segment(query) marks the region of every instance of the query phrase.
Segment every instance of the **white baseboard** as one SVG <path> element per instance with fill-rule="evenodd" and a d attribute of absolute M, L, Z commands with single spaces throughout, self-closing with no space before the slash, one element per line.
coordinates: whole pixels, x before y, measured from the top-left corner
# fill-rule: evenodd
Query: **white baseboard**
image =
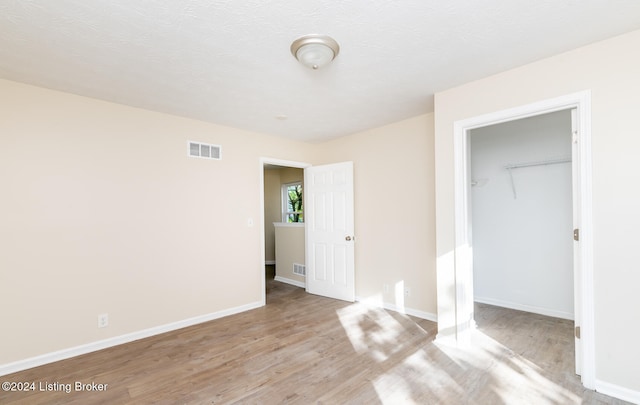
<path fill-rule="evenodd" d="M 474 301 L 476 302 L 507 308 L 549 316 L 563 319 L 574 320 L 574 314 L 562 311 L 561 311 L 522 304 L 490 298 L 474 296 Z"/>
<path fill-rule="evenodd" d="M 383 307 L 386 309 L 405 314 L 427 320 L 437 323 L 437 315 L 435 314 L 410 308 L 400 308 L 392 304 L 384 303 Z"/>
<path fill-rule="evenodd" d="M 0 365 L 0 376 L 6 375 L 28 369 L 96 351 L 168 332 L 206 322 L 227 316 L 243 312 L 263 306 L 262 302 L 255 302 L 244 305 L 224 310 L 179 321 L 127 334 L 61 350 L 6 364 Z"/>
<path fill-rule="evenodd" d="M 596 379 L 595 388 L 597 392 L 629 402 L 636 404 L 640 404 L 640 391 L 637 391 L 626 388 L 610 383 L 599 380 Z"/>
<path fill-rule="evenodd" d="M 381 302 L 377 300 L 373 300 L 360 297 L 356 297 L 356 301 L 361 302 L 365 304 L 380 308 L 416 317 L 434 322 L 437 322 L 437 315 L 435 314 L 406 307 L 402 308 L 390 303 Z"/>
<path fill-rule="evenodd" d="M 275 276 L 274 280 L 277 281 L 293 285 L 298 287 L 305 288 L 306 288 L 306 283 L 295 280 L 290 279 L 280 276 Z"/>

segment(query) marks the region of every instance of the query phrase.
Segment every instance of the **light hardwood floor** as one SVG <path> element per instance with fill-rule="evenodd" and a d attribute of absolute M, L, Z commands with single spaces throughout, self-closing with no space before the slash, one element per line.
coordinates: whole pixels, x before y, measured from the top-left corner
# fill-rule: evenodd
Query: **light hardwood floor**
<path fill-rule="evenodd" d="M 475 348 L 464 350 L 434 344 L 436 325 L 431 322 L 387 311 L 306 294 L 303 289 L 270 280 L 268 284 L 268 303 L 265 307 L 191 327 L 2 377 L 0 381 L 23 381 L 54 384 L 97 383 L 108 384 L 106 391 L 98 392 L 62 392 L 0 392 L 0 404 L 216 404 L 231 403 L 264 404 L 412 404 L 621 404 L 625 402 L 583 389 L 573 370 L 572 322 L 484 305 L 477 305 L 478 330 L 474 337 Z"/>

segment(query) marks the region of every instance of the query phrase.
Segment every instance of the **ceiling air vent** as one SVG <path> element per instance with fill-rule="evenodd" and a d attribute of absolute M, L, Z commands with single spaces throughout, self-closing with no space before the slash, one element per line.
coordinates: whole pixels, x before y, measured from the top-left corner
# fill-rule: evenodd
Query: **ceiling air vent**
<path fill-rule="evenodd" d="M 188 143 L 188 156 L 208 159 L 221 160 L 221 146 L 219 145 L 208 144 L 190 141 Z"/>

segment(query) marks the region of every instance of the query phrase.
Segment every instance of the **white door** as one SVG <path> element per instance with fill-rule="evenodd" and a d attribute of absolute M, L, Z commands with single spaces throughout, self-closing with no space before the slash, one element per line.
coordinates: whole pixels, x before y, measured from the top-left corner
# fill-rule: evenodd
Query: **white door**
<path fill-rule="evenodd" d="M 353 162 L 340 163 L 306 168 L 304 176 L 304 201 L 306 244 L 306 290 L 310 293 L 353 302 L 355 298 L 354 231 Z"/>

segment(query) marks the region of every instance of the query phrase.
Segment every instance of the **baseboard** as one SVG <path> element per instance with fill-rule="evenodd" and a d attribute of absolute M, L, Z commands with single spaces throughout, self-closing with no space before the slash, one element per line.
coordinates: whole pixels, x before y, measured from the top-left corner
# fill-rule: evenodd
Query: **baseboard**
<path fill-rule="evenodd" d="M 274 280 L 277 281 L 293 285 L 298 287 L 305 288 L 306 288 L 306 283 L 295 280 L 290 279 L 280 276 L 275 276 Z"/>
<path fill-rule="evenodd" d="M 252 303 L 216 312 L 179 321 L 119 336 L 49 353 L 26 359 L 6 364 L 0 365 L 0 376 L 6 375 L 39 366 L 93 352 L 115 346 L 191 326 L 220 318 L 254 309 L 264 305 L 260 302 Z"/>
<path fill-rule="evenodd" d="M 437 315 L 435 314 L 406 307 L 402 308 L 390 303 L 381 302 L 377 300 L 372 300 L 360 297 L 356 297 L 356 301 L 364 303 L 364 304 L 373 306 L 416 317 L 434 322 L 437 322 Z"/>
<path fill-rule="evenodd" d="M 603 381 L 597 380 L 596 378 L 596 391 L 602 394 L 608 395 L 611 397 L 617 398 L 635 404 L 640 404 L 640 391 L 636 391 Z"/>
<path fill-rule="evenodd" d="M 510 302 L 497 299 L 474 296 L 474 301 L 480 303 L 518 310 L 563 319 L 574 320 L 574 314 L 571 313 L 533 306 Z"/>
<path fill-rule="evenodd" d="M 404 307 L 406 308 L 401 308 L 389 303 L 384 303 L 383 306 L 386 309 L 405 314 L 427 320 L 437 323 L 437 315 L 435 314 L 410 308 Z"/>

